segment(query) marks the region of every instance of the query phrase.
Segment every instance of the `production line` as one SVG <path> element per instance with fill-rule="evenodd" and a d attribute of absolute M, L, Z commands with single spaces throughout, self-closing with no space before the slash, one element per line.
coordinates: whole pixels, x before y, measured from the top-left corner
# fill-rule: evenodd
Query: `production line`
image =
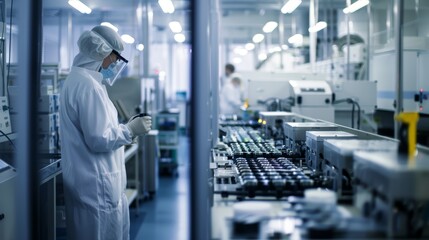
<path fill-rule="evenodd" d="M 286 112 L 261 112 L 258 127 L 240 126 L 235 122 L 230 126 L 224 121 L 221 128 L 226 132 L 221 147 L 212 149 L 213 191 L 212 221 L 214 225 L 212 231 L 213 237 L 223 239 L 247 238 L 270 239 L 281 239 L 289 237 L 293 239 L 312 238 L 380 238 L 403 237 L 428 237 L 429 203 L 424 188 L 429 179 L 429 163 L 426 162 L 429 156 L 425 149 L 421 149 L 415 157 L 409 160 L 408 152 L 398 151 L 403 144 L 408 146 L 408 142 L 402 142 L 324 121 Z M 403 122 L 404 128 L 408 130 L 409 124 Z"/>

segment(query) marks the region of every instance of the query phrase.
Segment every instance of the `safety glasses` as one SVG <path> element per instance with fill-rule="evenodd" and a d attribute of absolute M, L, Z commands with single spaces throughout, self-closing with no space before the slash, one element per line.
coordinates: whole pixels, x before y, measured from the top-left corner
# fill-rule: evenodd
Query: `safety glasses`
<path fill-rule="evenodd" d="M 128 60 L 126 59 L 122 56 L 115 50 L 111 51 L 119 58 L 117 59 L 126 63 L 128 63 Z"/>

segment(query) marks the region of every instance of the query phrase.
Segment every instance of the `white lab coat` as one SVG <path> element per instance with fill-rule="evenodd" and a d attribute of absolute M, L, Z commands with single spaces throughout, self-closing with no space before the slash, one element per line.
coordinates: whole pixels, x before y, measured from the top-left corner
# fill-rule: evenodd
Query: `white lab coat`
<path fill-rule="evenodd" d="M 220 106 L 220 114 L 227 115 L 238 114 L 236 115 L 240 114 L 240 107 L 242 103 L 241 97 L 242 93 L 240 87 L 235 87 L 230 80 L 227 83 L 226 82 L 220 92 L 220 96 L 219 100 Z"/>
<path fill-rule="evenodd" d="M 132 137 L 128 128 L 124 125 L 118 123 L 117 111 L 108 96 L 105 86 L 101 83 L 102 75 L 98 72 L 78 67 L 72 67 L 71 71 L 63 86 L 60 98 L 60 132 L 62 151 L 63 174 L 67 225 L 67 233 L 68 239 L 85 240 L 129 239 L 129 215 L 128 202 L 125 194 L 126 176 L 123 145 L 132 143 Z"/>

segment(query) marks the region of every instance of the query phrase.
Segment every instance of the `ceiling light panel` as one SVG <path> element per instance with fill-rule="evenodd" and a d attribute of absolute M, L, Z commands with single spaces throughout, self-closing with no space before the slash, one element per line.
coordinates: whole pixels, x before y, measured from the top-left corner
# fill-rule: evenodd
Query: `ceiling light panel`
<path fill-rule="evenodd" d="M 278 24 L 279 23 L 272 21 L 270 21 L 266 23 L 263 28 L 263 32 L 267 33 L 271 33 L 273 30 L 277 28 Z"/>
<path fill-rule="evenodd" d="M 281 12 L 284 14 L 289 13 L 289 14 L 293 12 L 302 2 L 301 0 L 289 0 L 289 1 L 285 3 L 281 9 Z"/>
<path fill-rule="evenodd" d="M 170 13 L 168 14 L 174 13 L 175 9 L 175 8 L 171 0 L 159 0 L 158 3 L 164 13 Z"/>
<path fill-rule="evenodd" d="M 78 0 L 69 0 L 68 3 L 71 6 L 80 12 L 84 14 L 90 14 L 92 11 L 93 10 L 86 5 L 80 1 Z"/>
<path fill-rule="evenodd" d="M 176 21 L 173 21 L 169 23 L 169 26 L 172 32 L 174 33 L 178 33 L 182 32 L 182 28 L 180 23 Z"/>

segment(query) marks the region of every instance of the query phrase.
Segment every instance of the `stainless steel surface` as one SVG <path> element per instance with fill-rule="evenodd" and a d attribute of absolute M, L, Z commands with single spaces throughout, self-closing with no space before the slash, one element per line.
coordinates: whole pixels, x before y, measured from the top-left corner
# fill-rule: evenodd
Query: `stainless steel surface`
<path fill-rule="evenodd" d="M 58 159 L 49 164 L 46 165 L 40 168 L 39 173 L 39 184 L 41 185 L 47 182 L 53 178 L 61 173 L 62 171 L 61 159 Z"/>
<path fill-rule="evenodd" d="M 141 186 L 140 194 L 150 193 L 151 195 L 157 192 L 159 184 L 159 170 L 158 165 L 159 157 L 158 132 L 157 130 L 153 130 L 143 137 L 142 142 L 142 153 L 143 155 L 142 160 L 142 164 L 140 164 L 140 174 L 139 174 Z"/>

